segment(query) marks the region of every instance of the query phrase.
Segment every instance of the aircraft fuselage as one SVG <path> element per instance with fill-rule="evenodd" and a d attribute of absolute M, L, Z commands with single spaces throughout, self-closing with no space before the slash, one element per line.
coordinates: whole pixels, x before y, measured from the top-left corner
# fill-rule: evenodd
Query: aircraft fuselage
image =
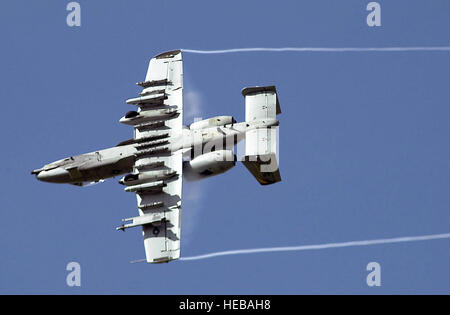
<path fill-rule="evenodd" d="M 132 139 L 117 146 L 101 150 L 70 157 L 53 162 L 31 172 L 39 180 L 54 183 L 66 183 L 78 185 L 82 185 L 87 182 L 96 182 L 123 174 L 132 172 L 139 145 L 146 145 Z M 187 127 L 183 128 L 181 134 L 171 136 L 168 144 L 164 145 L 172 152 L 183 150 L 184 155 L 192 158 L 219 148 L 231 150 L 235 144 L 245 138 L 246 132 L 252 129 L 263 128 L 267 128 L 278 125 L 278 121 L 265 119 L 258 121 L 235 123 L 219 126 L 209 127 L 201 129 L 191 130 Z M 158 148 L 157 142 L 153 148 Z M 149 141 L 148 146 L 153 146 Z"/>

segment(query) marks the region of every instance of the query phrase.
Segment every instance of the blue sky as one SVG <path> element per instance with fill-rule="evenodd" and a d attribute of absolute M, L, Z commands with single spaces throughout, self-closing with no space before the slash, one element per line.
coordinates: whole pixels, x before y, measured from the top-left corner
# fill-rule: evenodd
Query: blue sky
<path fill-rule="evenodd" d="M 160 265 L 132 264 L 128 261 L 145 257 L 141 235 L 137 229 L 121 233 L 114 231 L 121 219 L 137 214 L 135 195 L 125 193 L 115 179 L 88 188 L 40 183 L 28 173 L 33 169 L 66 156 L 108 147 L 132 136 L 132 129 L 117 122 L 130 107 L 123 100 L 137 94 L 136 82 L 144 78 L 149 58 L 162 51 L 179 48 L 216 49 L 243 47 L 338 47 L 449 46 L 450 1 L 381 1 L 382 27 L 370 28 L 365 24 L 367 1 L 126 1 L 81 1 L 81 28 L 67 27 L 65 5 L 70 1 L 5 1 L 0 12 L 1 55 L 2 159 L 0 246 L 0 293 L 55 293 L 238 294 L 360 293 L 450 293 L 449 240 L 312 251 L 231 256 L 198 261 L 181 261 Z M 244 120 L 244 101 L 239 91 L 246 86 L 276 84 L 282 109 L 280 132 L 280 169 L 283 181 L 273 186 L 260 186 L 241 164 L 222 176 L 184 186 L 182 257 L 230 249 L 311 244 L 449 232 L 449 146 L 450 52 L 367 53 L 256 53 L 225 55 L 184 55 L 185 91 L 198 100 L 196 111 L 203 117 L 227 114 Z M 81 263 L 82 287 L 72 289 L 66 285 L 66 266 L 71 260 Z M 366 286 L 366 265 L 373 260 L 382 265 L 382 286 L 375 288 Z"/>

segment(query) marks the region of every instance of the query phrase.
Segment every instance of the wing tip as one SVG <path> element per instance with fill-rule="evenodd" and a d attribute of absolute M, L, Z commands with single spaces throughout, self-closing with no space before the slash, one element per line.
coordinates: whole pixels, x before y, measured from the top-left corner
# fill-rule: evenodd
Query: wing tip
<path fill-rule="evenodd" d="M 156 258 L 151 261 L 146 260 L 149 262 L 155 264 L 165 263 L 169 263 L 171 261 L 176 260 L 179 258 L 169 257 L 159 257 L 161 258 Z"/>
<path fill-rule="evenodd" d="M 181 51 L 180 49 L 176 49 L 178 50 L 173 50 L 161 53 L 154 57 L 155 58 L 159 59 L 172 58 L 182 52 Z"/>

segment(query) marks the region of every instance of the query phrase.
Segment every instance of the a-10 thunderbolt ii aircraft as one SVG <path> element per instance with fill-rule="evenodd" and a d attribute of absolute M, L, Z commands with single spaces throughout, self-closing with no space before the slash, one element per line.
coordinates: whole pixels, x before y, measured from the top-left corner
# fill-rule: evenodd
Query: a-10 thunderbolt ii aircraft
<path fill-rule="evenodd" d="M 182 54 L 180 50 L 161 53 L 150 60 L 145 81 L 136 83 L 143 88 L 139 97 L 128 99 L 127 104 L 137 105 L 137 110 L 127 112 L 120 122 L 134 127 L 134 138 L 120 143 L 115 147 L 70 157 L 48 164 L 41 168 L 32 171 L 38 180 L 54 183 L 67 183 L 82 186 L 87 183 L 102 181 L 107 178 L 129 173 L 120 179 L 119 183 L 125 185 L 125 191 L 136 193 L 139 216 L 123 220 L 124 224 L 116 229 L 123 230 L 133 227 L 142 227 L 147 262 L 154 263 L 168 262 L 180 258 L 182 179 L 198 179 L 223 173 L 235 166 L 236 158 L 232 148 L 239 140 L 246 139 L 243 163 L 260 184 L 265 185 L 281 181 L 276 153 L 277 147 L 277 127 L 279 123 L 275 116 L 281 113 L 275 86 L 244 88 L 242 93 L 245 98 L 246 114 L 246 122 L 237 123 L 232 116 L 220 116 L 194 122 L 188 127 L 183 127 L 183 81 Z"/>

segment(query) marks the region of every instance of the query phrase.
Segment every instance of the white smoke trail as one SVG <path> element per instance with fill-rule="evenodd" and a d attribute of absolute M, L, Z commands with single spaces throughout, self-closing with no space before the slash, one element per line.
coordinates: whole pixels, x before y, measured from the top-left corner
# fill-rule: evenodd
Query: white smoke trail
<path fill-rule="evenodd" d="M 183 224 L 182 239 L 182 247 L 190 244 L 195 234 L 196 228 L 199 223 L 200 219 L 201 211 L 203 210 L 202 201 L 203 196 L 207 195 L 207 187 L 204 183 L 200 182 L 191 182 L 183 187 L 183 204 L 184 202 L 182 213 Z"/>
<path fill-rule="evenodd" d="M 184 113 L 186 123 L 192 123 L 194 119 L 199 117 L 201 116 L 202 108 L 202 95 L 196 90 L 186 89 L 185 93 L 184 94 Z"/>
<path fill-rule="evenodd" d="M 450 51 L 450 46 L 436 46 L 432 47 L 420 46 L 415 47 L 345 47 L 341 48 L 319 47 L 294 47 L 272 48 L 239 48 L 216 50 L 206 50 L 186 49 L 182 49 L 182 51 L 187 53 L 202 54 L 223 54 L 230 53 L 253 52 L 401 52 L 424 51 Z"/>
<path fill-rule="evenodd" d="M 294 251 L 317 250 L 323 249 L 338 248 L 360 246 L 367 246 L 380 244 L 384 244 L 408 242 L 423 241 L 441 239 L 446 239 L 450 238 L 450 233 L 445 233 L 443 234 L 437 234 L 417 236 L 412 236 L 382 239 L 355 241 L 336 243 L 332 243 L 313 245 L 294 246 L 284 247 L 273 247 L 265 248 L 245 249 L 224 251 L 211 253 L 196 256 L 182 257 L 179 259 L 185 261 L 194 260 L 199 260 L 222 256 L 234 255 L 249 254 L 273 252 Z"/>

